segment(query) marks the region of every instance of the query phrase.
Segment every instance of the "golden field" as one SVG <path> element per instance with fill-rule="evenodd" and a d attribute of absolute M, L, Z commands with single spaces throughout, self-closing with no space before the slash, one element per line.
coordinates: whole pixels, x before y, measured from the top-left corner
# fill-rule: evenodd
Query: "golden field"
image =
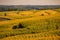
<path fill-rule="evenodd" d="M 20 11 L 12 11 L 0 12 L 0 40 L 60 40 L 60 9 L 56 9 L 52 10 L 53 9 L 49 9 L 47 10 L 34 10 Z"/>

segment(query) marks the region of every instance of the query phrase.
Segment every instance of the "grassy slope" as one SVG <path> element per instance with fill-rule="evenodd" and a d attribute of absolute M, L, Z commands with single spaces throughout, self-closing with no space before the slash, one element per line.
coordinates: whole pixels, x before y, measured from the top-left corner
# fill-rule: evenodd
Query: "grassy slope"
<path fill-rule="evenodd" d="M 15 36 L 16 35 L 26 34 L 27 35 L 28 34 L 29 37 L 29 34 L 33 35 L 31 33 L 39 33 L 39 34 L 37 34 L 38 36 L 41 33 L 41 34 L 45 32 L 48 32 L 47 34 L 50 35 L 50 33 L 49 33 L 50 31 L 54 31 L 51 33 L 53 35 L 56 33 L 57 36 L 58 36 L 57 40 L 59 37 L 60 34 L 59 33 L 60 31 L 58 31 L 60 29 L 60 25 L 59 24 L 60 24 L 60 12 L 54 10 L 40 10 L 40 11 L 38 10 L 38 11 L 27 11 L 25 12 L 24 10 L 23 12 L 19 12 L 19 14 L 16 14 L 16 12 L 9 12 L 9 15 L 7 14 L 7 16 L 4 16 L 8 18 L 12 18 L 12 20 L 9 20 L 8 21 L 6 20 L 6 21 L 2 21 L 0 22 L 0 38 L 8 37 L 8 36 Z M 20 29 L 16 29 L 14 30 L 12 28 L 14 25 L 17 25 L 20 23 L 26 28 L 22 29 L 20 28 Z M 54 32 L 55 30 L 57 30 L 57 32 Z M 45 14 L 43 16 L 41 14 Z M 2 17 L 5 15 L 1 16 Z M 59 35 L 57 35 L 58 33 Z M 14 37 L 12 39 L 14 39 Z M 42 40 L 44 40 L 43 38 Z M 17 36 L 20 37 L 20 36 Z M 30 13 L 28 14 L 28 13 Z M 13 16 L 13 15 L 15 15 Z M 26 15 L 24 16 L 24 15 Z M 19 16 L 17 17 L 17 16 Z M 21 19 L 21 18 L 23 18 Z M 44 35 L 45 35 L 46 33 Z M 9 39 L 7 38 L 7 39 Z M 19 39 L 21 39 L 19 38 Z M 7 12 L 8 13 L 8 12 Z M 14 13 L 15 13 L 15 14 Z M 26 13 L 26 14 L 25 13 Z M 15 16 L 15 17 L 14 16 Z M 40 36 L 39 36 L 40 37 Z M 44 36 L 45 37 L 45 36 Z M 47 36 L 48 37 L 48 36 Z M 10 38 L 11 39 L 11 38 Z"/>

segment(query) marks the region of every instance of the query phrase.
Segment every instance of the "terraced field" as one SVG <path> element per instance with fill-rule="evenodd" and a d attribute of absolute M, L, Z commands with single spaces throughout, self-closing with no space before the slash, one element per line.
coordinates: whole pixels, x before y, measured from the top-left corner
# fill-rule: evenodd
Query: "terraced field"
<path fill-rule="evenodd" d="M 60 40 L 60 10 L 59 12 L 60 9 L 56 9 L 52 10 L 48 9 L 50 10 L 36 10 L 22 11 L 10 11 L 6 12 L 8 11 L 4 12 L 0 12 L 0 40 Z"/>

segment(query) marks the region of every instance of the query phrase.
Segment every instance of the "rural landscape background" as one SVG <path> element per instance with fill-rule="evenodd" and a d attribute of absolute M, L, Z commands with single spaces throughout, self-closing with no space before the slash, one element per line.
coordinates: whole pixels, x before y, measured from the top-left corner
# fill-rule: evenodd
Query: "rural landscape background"
<path fill-rule="evenodd" d="M 11 6 L 7 5 L 0 5 L 0 40 L 60 40 L 60 5 L 9 5 Z"/>

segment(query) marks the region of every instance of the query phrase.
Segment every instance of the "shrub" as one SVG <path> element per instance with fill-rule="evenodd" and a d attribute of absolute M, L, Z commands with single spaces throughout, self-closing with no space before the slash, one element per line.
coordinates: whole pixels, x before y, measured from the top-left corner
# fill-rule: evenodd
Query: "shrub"
<path fill-rule="evenodd" d="M 44 16 L 44 14 L 41 14 L 41 16 Z"/>
<path fill-rule="evenodd" d="M 12 30 L 13 29 L 25 28 L 20 22 L 18 25 L 13 26 Z"/>

